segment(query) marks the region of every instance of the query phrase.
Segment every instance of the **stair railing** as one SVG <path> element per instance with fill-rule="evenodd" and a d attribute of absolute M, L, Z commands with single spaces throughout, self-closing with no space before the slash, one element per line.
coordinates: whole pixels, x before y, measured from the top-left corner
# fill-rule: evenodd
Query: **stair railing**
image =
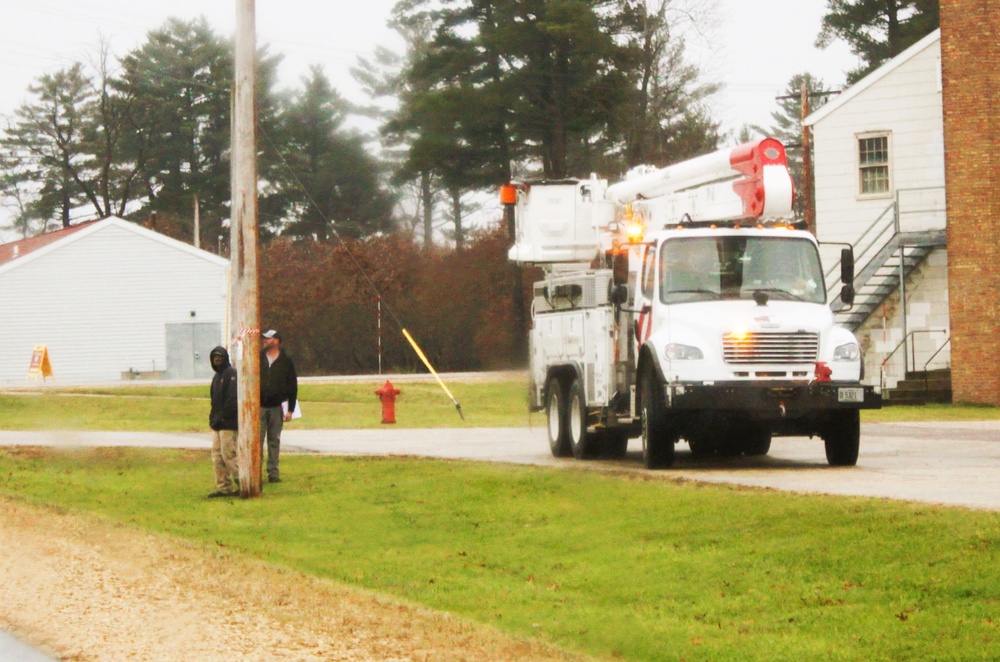
<path fill-rule="evenodd" d="M 927 367 L 936 357 L 944 348 L 950 344 L 950 335 L 945 341 L 930 357 L 925 363 L 923 369 L 926 375 Z M 943 329 L 939 331 L 948 332 Z"/>
<path fill-rule="evenodd" d="M 906 338 L 899 342 L 887 356 L 883 360 L 880 367 L 880 386 L 883 393 L 886 391 L 886 366 L 898 350 L 906 344 Z M 904 351 L 904 361 L 906 355 Z M 905 377 L 905 370 L 904 375 Z"/>
<path fill-rule="evenodd" d="M 867 255 L 875 248 L 875 255 L 895 236 L 898 223 L 896 211 L 897 203 L 895 199 L 892 204 L 885 208 L 879 215 L 859 236 L 855 243 L 856 264 L 861 265 L 863 257 Z M 840 261 L 838 258 L 826 273 L 825 278 L 828 288 L 827 292 L 828 300 L 832 301 L 833 294 L 836 290 L 839 283 L 839 278 L 834 280 L 833 275 L 840 271 Z M 863 266 L 857 269 L 855 273 L 859 274 L 867 268 L 874 256 L 865 261 Z M 883 222 L 886 215 L 892 212 L 890 217 L 891 222 Z M 883 239 L 889 229 L 893 231 L 887 238 Z"/>
<path fill-rule="evenodd" d="M 878 268 L 872 270 L 873 262 L 892 241 L 912 228 L 906 227 L 912 223 L 902 218 L 916 215 L 925 216 L 932 215 L 936 218 L 945 213 L 943 198 L 944 187 L 899 188 L 895 192 L 893 202 L 883 210 L 875 220 L 862 232 L 854 243 L 856 250 L 856 281 L 862 281 L 861 287 L 867 282 L 866 276 L 870 278 Z M 833 275 L 839 271 L 840 263 L 839 258 L 825 274 L 828 289 L 827 293 L 829 301 L 834 301 L 837 284 L 837 280 L 833 280 L 833 285 L 829 286 Z M 935 223 L 935 229 L 942 230 L 946 228 L 946 219 L 942 217 L 939 223 Z M 899 245 L 898 250 L 903 254 L 900 259 L 901 263 L 905 260 L 905 245 Z M 860 286 L 855 286 L 856 291 L 860 291 Z M 930 196 L 930 202 L 925 201 Z"/>
<path fill-rule="evenodd" d="M 912 366 L 916 366 L 914 344 L 910 340 L 913 335 L 920 333 L 935 333 L 939 332 L 948 333 L 947 329 L 919 329 L 910 332 L 902 339 L 886 357 L 882 362 L 880 368 L 880 385 L 883 391 L 885 390 L 886 382 L 887 365 L 897 351 L 901 348 L 906 348 L 903 353 L 904 365 L 904 378 L 911 364 L 907 349 L 913 354 Z M 935 351 L 931 358 L 932 360 L 950 341 L 950 336 L 942 346 Z M 925 390 L 927 390 L 927 381 L 925 377 Z M 925 372 L 930 359 L 924 366 Z"/>

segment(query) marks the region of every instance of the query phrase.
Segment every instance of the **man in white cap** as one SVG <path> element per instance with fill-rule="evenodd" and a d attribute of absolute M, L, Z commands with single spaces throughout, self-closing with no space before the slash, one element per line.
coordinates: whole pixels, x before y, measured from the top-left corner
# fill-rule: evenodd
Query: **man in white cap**
<path fill-rule="evenodd" d="M 281 336 L 276 330 L 272 329 L 262 334 L 262 348 L 260 358 L 260 397 L 262 454 L 265 443 L 267 450 L 267 469 L 268 481 L 272 483 L 281 482 L 279 466 L 280 438 L 284 421 L 290 421 L 296 406 L 297 396 L 297 376 L 294 363 L 281 346 Z"/>

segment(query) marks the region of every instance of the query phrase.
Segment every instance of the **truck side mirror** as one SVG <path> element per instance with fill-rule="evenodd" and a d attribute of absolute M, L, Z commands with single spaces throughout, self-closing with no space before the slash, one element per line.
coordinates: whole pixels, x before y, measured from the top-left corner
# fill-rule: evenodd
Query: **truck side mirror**
<path fill-rule="evenodd" d="M 629 296 L 628 286 L 623 284 L 611 285 L 609 293 L 609 299 L 612 304 L 618 306 L 625 304 L 628 300 Z"/>
<path fill-rule="evenodd" d="M 853 249 L 851 248 L 844 248 L 841 252 L 841 281 L 846 285 L 853 285 L 855 270 L 855 265 Z"/>
<path fill-rule="evenodd" d="M 840 298 L 843 303 L 847 306 L 852 306 L 855 298 L 855 291 L 853 285 L 849 284 L 845 284 L 841 289 Z"/>

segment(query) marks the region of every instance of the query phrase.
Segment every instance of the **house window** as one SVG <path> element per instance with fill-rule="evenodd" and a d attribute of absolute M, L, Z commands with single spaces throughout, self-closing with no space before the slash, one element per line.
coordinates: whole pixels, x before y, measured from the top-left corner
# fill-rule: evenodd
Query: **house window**
<path fill-rule="evenodd" d="M 858 140 L 859 188 L 860 195 L 873 195 L 890 193 L 889 142 L 889 135 L 885 134 L 860 136 Z"/>

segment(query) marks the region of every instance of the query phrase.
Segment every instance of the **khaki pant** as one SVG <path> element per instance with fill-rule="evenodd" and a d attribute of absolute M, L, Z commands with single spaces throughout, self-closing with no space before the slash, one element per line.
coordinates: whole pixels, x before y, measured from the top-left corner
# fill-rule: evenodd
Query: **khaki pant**
<path fill-rule="evenodd" d="M 238 459 L 237 430 L 219 430 L 213 432 L 212 457 L 215 474 L 216 491 L 227 493 L 237 491 L 238 475 Z"/>

